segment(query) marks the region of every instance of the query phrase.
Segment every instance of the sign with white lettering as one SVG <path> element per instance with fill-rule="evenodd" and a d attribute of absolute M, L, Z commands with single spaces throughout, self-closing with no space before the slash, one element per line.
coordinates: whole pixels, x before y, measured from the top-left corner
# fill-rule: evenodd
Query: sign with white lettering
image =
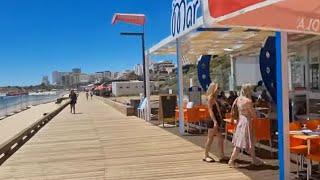
<path fill-rule="evenodd" d="M 320 11 L 318 11 L 320 4 L 320 0 L 242 0 L 202 0 L 204 22 L 207 27 L 225 26 L 230 27 L 241 27 L 259 29 L 271 31 L 279 31 L 299 33 L 320 34 Z"/>
<path fill-rule="evenodd" d="M 198 10 L 200 6 L 200 0 L 193 0 L 188 2 L 188 0 L 173 0 L 172 5 L 171 27 L 171 33 L 173 37 L 174 37 L 185 31 L 193 26 L 196 22 L 198 14 Z"/>
<path fill-rule="evenodd" d="M 299 30 L 309 32 L 315 32 L 319 33 L 320 31 L 320 19 L 318 18 L 302 17 L 298 17 L 297 24 L 297 30 Z"/>

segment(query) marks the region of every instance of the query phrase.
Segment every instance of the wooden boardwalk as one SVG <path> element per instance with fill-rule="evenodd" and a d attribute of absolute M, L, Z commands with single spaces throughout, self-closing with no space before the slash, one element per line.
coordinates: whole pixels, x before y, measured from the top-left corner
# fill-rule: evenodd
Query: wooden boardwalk
<path fill-rule="evenodd" d="M 179 179 L 183 180 L 190 179 L 238 179 L 252 179 L 236 169 L 229 168 L 226 164 L 214 163 L 209 164 L 201 161 L 203 154 L 203 148 L 192 143 L 163 129 L 145 122 L 143 120 L 133 117 L 127 117 L 119 113 L 111 107 L 97 100 L 87 101 L 81 96 L 78 105 L 78 114 L 74 115 L 70 114 L 69 108 L 66 109 L 43 128 L 28 142 L 4 163 L 0 168 L 0 179 L 94 179 L 105 179 L 110 180 L 117 179 Z"/>

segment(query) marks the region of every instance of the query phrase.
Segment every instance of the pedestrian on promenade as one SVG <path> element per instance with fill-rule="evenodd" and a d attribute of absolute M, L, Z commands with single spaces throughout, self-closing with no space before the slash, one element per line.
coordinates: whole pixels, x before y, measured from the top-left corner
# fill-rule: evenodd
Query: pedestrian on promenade
<path fill-rule="evenodd" d="M 239 118 L 237 122 L 236 123 L 236 129 L 233 138 L 232 142 L 234 146 L 234 149 L 228 164 L 231 167 L 236 167 L 235 164 L 235 160 L 237 157 L 239 153 L 240 149 L 244 149 L 249 150 L 250 156 L 251 154 L 252 160 L 254 165 L 260 165 L 264 163 L 261 160 L 257 159 L 255 155 L 255 145 L 254 134 L 252 126 L 252 120 L 256 117 L 256 113 L 253 107 L 253 103 L 251 98 L 252 94 L 251 88 L 249 84 L 247 84 L 242 86 L 241 90 L 240 95 L 235 101 L 232 107 L 232 111 L 233 113 L 231 114 L 238 114 Z M 236 109 L 237 112 L 233 112 Z"/>
<path fill-rule="evenodd" d="M 223 139 L 222 132 L 224 132 L 223 123 L 223 117 L 220 110 L 220 105 L 217 100 L 218 88 L 218 84 L 214 83 L 211 83 L 207 91 L 208 104 L 208 108 L 210 115 L 211 119 L 208 122 L 208 133 L 206 142 L 205 147 L 205 156 L 203 160 L 203 161 L 208 162 L 215 162 L 214 158 L 210 157 L 209 154 L 211 146 L 215 136 L 217 136 L 218 140 L 218 144 L 220 151 L 220 161 L 224 159 L 225 159 L 224 152 Z"/>
<path fill-rule="evenodd" d="M 93 91 L 90 91 L 91 101 L 93 97 Z"/>
<path fill-rule="evenodd" d="M 71 90 L 69 95 L 70 101 L 71 99 L 70 105 L 71 109 L 71 113 L 75 114 L 75 106 L 77 102 L 77 94 L 73 91 L 75 90 Z"/>
<path fill-rule="evenodd" d="M 87 101 L 89 97 L 89 92 L 87 90 L 86 92 L 86 97 Z"/>

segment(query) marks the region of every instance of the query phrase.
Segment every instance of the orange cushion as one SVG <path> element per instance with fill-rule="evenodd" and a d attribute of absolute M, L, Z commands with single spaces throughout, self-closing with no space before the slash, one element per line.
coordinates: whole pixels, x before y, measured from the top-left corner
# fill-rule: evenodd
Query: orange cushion
<path fill-rule="evenodd" d="M 311 160 L 320 162 L 320 152 L 316 152 L 318 153 L 311 154 L 306 157 Z"/>
<path fill-rule="evenodd" d="M 307 154 L 307 149 L 308 151 L 307 145 L 296 145 L 298 146 L 294 146 L 290 147 L 290 152 L 296 154 Z"/>

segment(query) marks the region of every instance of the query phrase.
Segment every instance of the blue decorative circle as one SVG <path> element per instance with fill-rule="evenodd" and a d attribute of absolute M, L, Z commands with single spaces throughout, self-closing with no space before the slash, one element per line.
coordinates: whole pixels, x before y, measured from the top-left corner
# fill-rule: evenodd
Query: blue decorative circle
<path fill-rule="evenodd" d="M 262 78 L 263 81 L 266 87 L 274 102 L 277 103 L 276 90 L 277 90 L 276 83 L 276 56 L 275 37 L 273 37 L 269 36 L 263 48 L 261 48 L 259 62 L 260 60 L 260 70 Z"/>
<path fill-rule="evenodd" d="M 266 70 L 267 74 L 270 74 L 270 70 L 271 71 L 269 66 L 268 68 L 267 66 Z"/>
<path fill-rule="evenodd" d="M 198 73 L 198 79 L 201 86 L 204 91 L 207 91 L 208 88 L 211 82 L 212 82 L 210 76 L 210 63 L 212 56 L 210 55 L 203 55 L 200 57 L 200 61 L 199 59 L 197 67 Z"/>

